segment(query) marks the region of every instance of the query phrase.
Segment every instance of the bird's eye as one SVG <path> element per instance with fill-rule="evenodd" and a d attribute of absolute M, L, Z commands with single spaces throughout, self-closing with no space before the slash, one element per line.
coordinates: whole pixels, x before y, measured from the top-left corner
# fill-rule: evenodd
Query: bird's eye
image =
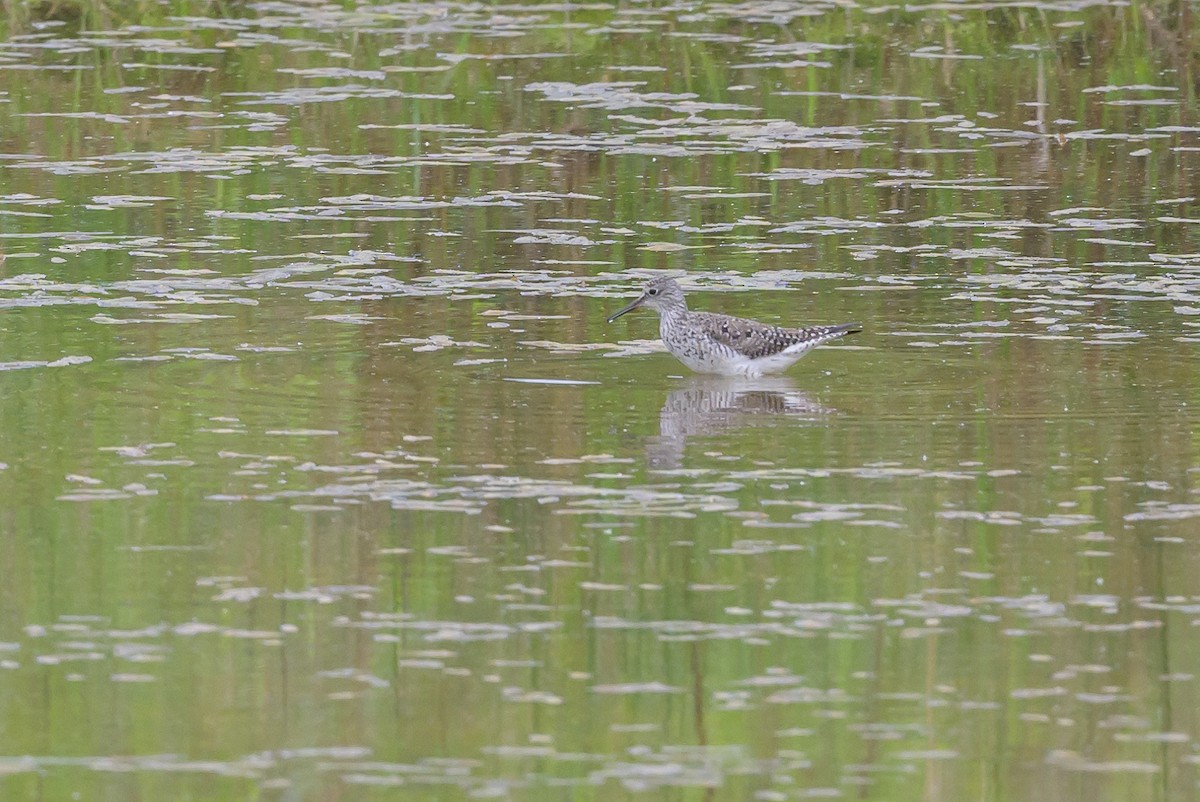
<path fill-rule="evenodd" d="M 653 296 L 658 294 L 658 289 L 656 288 L 651 288 L 647 291 L 649 295 Z"/>

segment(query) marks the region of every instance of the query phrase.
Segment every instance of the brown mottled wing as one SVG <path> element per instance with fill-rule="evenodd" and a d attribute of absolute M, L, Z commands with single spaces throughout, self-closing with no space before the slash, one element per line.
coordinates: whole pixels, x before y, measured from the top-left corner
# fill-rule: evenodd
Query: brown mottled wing
<path fill-rule="evenodd" d="M 692 319 L 712 340 L 751 359 L 758 359 L 772 356 L 804 342 L 814 346 L 832 339 L 861 330 L 861 324 L 854 323 L 831 326 L 818 326 L 795 329 L 772 326 L 751 320 L 708 313 L 695 313 Z"/>

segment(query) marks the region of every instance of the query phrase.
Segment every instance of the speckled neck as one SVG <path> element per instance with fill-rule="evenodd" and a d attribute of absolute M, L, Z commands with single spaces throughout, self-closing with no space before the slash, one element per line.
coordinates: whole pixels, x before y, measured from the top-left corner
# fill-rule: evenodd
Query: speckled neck
<path fill-rule="evenodd" d="M 688 310 L 686 302 L 682 297 L 678 299 L 672 299 L 669 304 L 659 307 L 658 310 L 663 325 L 674 325 L 682 321 L 688 315 Z"/>

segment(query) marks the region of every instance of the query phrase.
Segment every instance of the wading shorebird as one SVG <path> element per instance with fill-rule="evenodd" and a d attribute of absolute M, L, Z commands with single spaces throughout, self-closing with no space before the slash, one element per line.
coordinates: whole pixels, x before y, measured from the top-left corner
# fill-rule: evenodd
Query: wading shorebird
<path fill-rule="evenodd" d="M 859 323 L 799 328 L 784 328 L 748 319 L 721 314 L 689 311 L 682 288 L 670 277 L 652 279 L 637 299 L 608 318 L 609 323 L 638 307 L 647 306 L 656 310 L 660 317 L 660 337 L 670 353 L 695 372 L 753 378 L 785 370 L 818 345 L 862 329 Z"/>

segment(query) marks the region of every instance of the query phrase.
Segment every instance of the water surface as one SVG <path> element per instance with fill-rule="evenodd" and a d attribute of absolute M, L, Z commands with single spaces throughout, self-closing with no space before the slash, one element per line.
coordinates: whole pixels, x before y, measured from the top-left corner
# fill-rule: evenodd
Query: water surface
<path fill-rule="evenodd" d="M 1190 8 L 1086 2 L 835 6 L 818 2 L 645 5 L 266 4 L 163 10 L 141 20 L 10 21 L 0 48 L 0 526 L 7 579 L 0 590 L 0 791 L 9 799 L 812 799 L 1191 799 L 1200 749 L 1195 416 L 1200 269 L 1197 137 Z M 746 382 L 693 376 L 661 350 L 652 313 L 603 321 L 660 270 L 683 277 L 693 306 L 787 324 L 865 322 L 865 332 L 814 352 L 785 376 Z"/>

